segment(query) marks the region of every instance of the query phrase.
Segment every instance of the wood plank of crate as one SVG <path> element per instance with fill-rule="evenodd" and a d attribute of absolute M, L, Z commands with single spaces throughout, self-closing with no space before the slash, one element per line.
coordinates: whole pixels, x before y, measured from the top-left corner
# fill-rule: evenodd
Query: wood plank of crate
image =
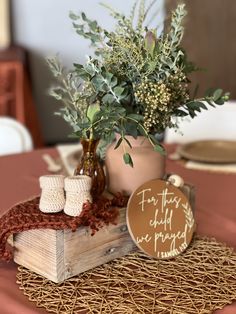
<path fill-rule="evenodd" d="M 15 249 L 14 257 L 14 261 L 18 264 L 22 265 L 35 272 L 57 283 L 62 281 L 75 275 L 95 267 L 127 254 L 137 248 L 131 239 L 127 230 L 125 215 L 126 208 L 121 208 L 118 224 L 106 226 L 100 230 L 93 236 L 91 236 L 91 230 L 86 227 L 80 227 L 75 233 L 68 230 L 63 231 L 47 230 L 32 230 L 23 232 L 14 236 L 14 245 Z"/>
<path fill-rule="evenodd" d="M 13 241 L 15 249 L 14 256 L 14 261 L 19 264 L 57 283 L 64 281 L 66 279 L 125 255 L 126 255 L 138 249 L 129 235 L 126 223 L 126 208 L 121 208 L 119 218 L 117 224 L 107 226 L 98 231 L 94 236 L 91 236 L 91 230 L 86 227 L 79 227 L 75 233 L 69 230 L 60 230 L 58 231 L 49 229 L 39 230 L 33 230 L 27 231 L 17 234 L 13 237 Z M 190 201 L 193 208 L 194 206 L 194 188 L 189 185 L 185 185 L 182 189 L 184 193 Z"/>

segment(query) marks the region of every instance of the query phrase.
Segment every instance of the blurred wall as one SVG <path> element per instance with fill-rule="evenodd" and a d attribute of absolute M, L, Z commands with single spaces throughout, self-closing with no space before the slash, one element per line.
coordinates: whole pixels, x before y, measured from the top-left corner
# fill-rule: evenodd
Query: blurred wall
<path fill-rule="evenodd" d="M 30 66 L 33 88 L 34 97 L 44 137 L 46 143 L 52 144 L 68 140 L 67 136 L 71 130 L 61 118 L 54 115 L 53 113 L 60 105 L 47 95 L 47 91 L 52 81 L 52 77 L 45 63 L 45 57 L 54 55 L 59 53 L 60 57 L 66 66 L 70 67 L 73 62 L 85 62 L 85 56 L 91 54 L 89 47 L 89 42 L 79 37 L 74 31 L 70 20 L 68 16 L 70 10 L 76 12 L 83 11 L 90 17 L 98 20 L 99 24 L 108 29 L 113 28 L 113 20 L 105 9 L 99 5 L 100 0 L 38 0 L 34 1 L 30 0 L 12 0 L 12 9 L 14 42 L 23 46 L 30 52 Z M 104 2 L 128 14 L 135 0 L 129 0 L 124 1 L 118 0 L 105 0 Z M 163 0 L 156 0 L 155 11 L 159 6 L 161 10 L 159 16 L 160 21 L 163 20 Z"/>
<path fill-rule="evenodd" d="M 231 93 L 231 99 L 236 99 L 236 12 L 236 0 L 185 0 L 188 15 L 185 20 L 185 34 L 183 40 L 183 46 L 186 50 L 190 60 L 204 70 L 197 72 L 191 77 L 193 89 L 199 82 L 200 89 L 199 90 L 202 95 L 208 87 L 220 87 Z M 176 6 L 179 0 L 166 0 L 168 13 Z"/>

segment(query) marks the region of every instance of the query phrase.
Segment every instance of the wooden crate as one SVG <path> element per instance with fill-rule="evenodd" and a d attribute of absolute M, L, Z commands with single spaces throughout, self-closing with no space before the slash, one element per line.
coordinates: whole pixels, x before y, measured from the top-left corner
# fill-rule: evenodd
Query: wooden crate
<path fill-rule="evenodd" d="M 27 231 L 17 234 L 13 237 L 13 244 L 15 248 L 14 259 L 15 262 L 57 283 L 64 281 L 66 279 L 125 255 L 138 249 L 129 235 L 126 223 L 126 208 L 121 208 L 119 218 L 117 225 L 110 225 L 105 227 L 100 230 L 91 237 L 91 230 L 86 227 L 79 227 L 75 233 L 69 230 L 60 230 L 58 231 L 49 229 L 39 230 L 33 230 Z M 188 197 L 193 207 L 194 203 L 194 189 L 190 186 L 185 184 L 183 191 Z"/>

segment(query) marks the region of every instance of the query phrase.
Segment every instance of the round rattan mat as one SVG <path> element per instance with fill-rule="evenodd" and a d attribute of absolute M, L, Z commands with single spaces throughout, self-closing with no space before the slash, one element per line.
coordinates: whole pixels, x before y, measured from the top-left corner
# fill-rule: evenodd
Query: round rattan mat
<path fill-rule="evenodd" d="M 186 252 L 171 260 L 159 260 L 152 259 L 140 252 L 134 253 L 106 264 L 67 280 L 61 284 L 56 284 L 20 266 L 17 276 L 17 282 L 25 295 L 39 307 L 43 307 L 49 312 L 67 314 L 91 313 L 114 314 L 148 313 L 159 314 L 203 314 L 212 313 L 213 310 L 222 308 L 236 299 L 236 253 L 230 248 L 213 239 L 196 237 Z"/>

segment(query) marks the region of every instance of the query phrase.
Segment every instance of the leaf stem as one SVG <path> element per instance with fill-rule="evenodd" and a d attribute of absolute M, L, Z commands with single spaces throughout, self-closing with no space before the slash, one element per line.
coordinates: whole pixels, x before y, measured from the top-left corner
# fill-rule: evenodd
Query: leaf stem
<path fill-rule="evenodd" d="M 145 134 L 147 138 L 153 147 L 155 147 L 155 145 L 149 135 L 147 131 L 143 126 L 143 125 L 139 123 L 139 122 L 134 119 L 130 117 L 127 117 L 127 119 L 132 121 L 139 125 L 141 127 Z"/>

